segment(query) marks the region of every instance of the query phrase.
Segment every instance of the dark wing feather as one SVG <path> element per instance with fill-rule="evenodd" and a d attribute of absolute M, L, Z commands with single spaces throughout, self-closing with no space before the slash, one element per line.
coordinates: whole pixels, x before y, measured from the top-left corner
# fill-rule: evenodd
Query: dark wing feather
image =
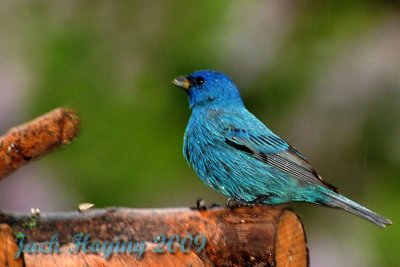
<path fill-rule="evenodd" d="M 311 184 L 315 183 L 322 184 L 334 191 L 337 192 L 336 188 L 323 180 L 313 167 L 309 163 L 303 155 L 294 148 L 274 134 L 262 135 L 257 136 L 251 134 L 246 130 L 235 128 L 231 125 L 229 128 L 225 128 L 225 142 L 230 146 L 245 153 L 252 155 L 253 157 L 290 175 L 297 178 L 301 182 L 307 184 Z"/>

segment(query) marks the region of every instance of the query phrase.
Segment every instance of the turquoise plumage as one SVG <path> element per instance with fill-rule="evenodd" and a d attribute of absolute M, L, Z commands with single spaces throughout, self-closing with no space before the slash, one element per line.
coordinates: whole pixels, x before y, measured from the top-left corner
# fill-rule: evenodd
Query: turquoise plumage
<path fill-rule="evenodd" d="M 238 89 L 230 78 L 219 72 L 208 70 L 194 72 L 190 75 L 177 77 L 172 83 L 185 89 L 189 97 L 189 105 L 192 113 L 187 126 L 184 138 L 184 157 L 204 183 L 226 196 L 248 203 L 269 204 L 279 204 L 296 201 L 303 201 L 343 209 L 373 222 L 382 227 L 392 222 L 380 216 L 364 207 L 337 193 L 336 188 L 323 181 L 316 171 L 302 154 L 276 135 L 251 113 L 245 108 Z"/>

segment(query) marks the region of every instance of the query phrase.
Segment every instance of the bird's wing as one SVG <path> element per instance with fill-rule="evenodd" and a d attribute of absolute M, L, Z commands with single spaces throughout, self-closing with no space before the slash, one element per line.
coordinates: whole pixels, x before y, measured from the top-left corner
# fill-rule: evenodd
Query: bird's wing
<path fill-rule="evenodd" d="M 263 162 L 277 169 L 294 177 L 301 182 L 308 184 L 322 184 L 337 192 L 335 187 L 323 181 L 321 177 L 302 154 L 289 144 L 271 131 L 261 122 L 255 117 L 249 113 L 244 116 L 236 113 L 225 113 L 223 114 L 214 114 L 213 120 L 225 143 L 231 147 L 243 153 L 246 153 Z"/>

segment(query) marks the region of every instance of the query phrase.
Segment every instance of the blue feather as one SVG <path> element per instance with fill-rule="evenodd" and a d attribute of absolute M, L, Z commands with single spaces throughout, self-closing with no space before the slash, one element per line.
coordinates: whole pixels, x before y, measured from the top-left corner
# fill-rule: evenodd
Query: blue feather
<path fill-rule="evenodd" d="M 183 88 L 187 91 L 189 98 L 189 106 L 192 111 L 184 136 L 184 157 L 203 182 L 217 191 L 229 197 L 235 198 L 248 203 L 279 204 L 295 201 L 303 201 L 343 209 L 369 220 L 382 227 L 392 222 L 337 193 L 336 188 L 325 182 L 304 156 L 288 143 L 275 134 L 251 113 L 245 108 L 238 89 L 230 78 L 223 74 L 215 71 L 206 70 L 195 72 L 187 76 L 181 76 L 174 80 L 174 84 Z"/>

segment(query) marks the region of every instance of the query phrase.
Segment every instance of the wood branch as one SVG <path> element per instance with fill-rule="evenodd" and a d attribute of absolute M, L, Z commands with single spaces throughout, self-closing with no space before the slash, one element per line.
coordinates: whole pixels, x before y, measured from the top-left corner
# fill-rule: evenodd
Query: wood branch
<path fill-rule="evenodd" d="M 23 263 L 27 266 L 54 266 L 56 262 L 60 266 L 220 266 L 308 266 L 308 254 L 305 235 L 302 225 L 296 214 L 289 210 L 279 206 L 258 206 L 232 209 L 218 208 L 202 211 L 184 208 L 178 209 L 137 209 L 119 208 L 95 209 L 82 212 L 75 212 L 35 215 L 12 214 L 0 213 L 0 223 L 10 226 L 12 231 L 0 227 L 4 233 L 0 233 L 0 245 L 6 240 L 15 240 L 14 236 L 24 236 L 25 245 L 30 241 L 49 242 L 55 233 L 59 235 L 57 239 L 60 243 L 61 254 L 23 253 Z M 143 242 L 146 251 L 140 259 L 133 253 L 115 253 L 106 260 L 104 251 L 73 254 L 67 250 L 76 247 L 74 236 L 79 233 L 90 236 L 89 243 L 94 240 L 98 240 L 102 243 L 117 239 L 121 241 Z M 206 239 L 206 247 L 198 253 L 198 245 L 192 244 L 192 249 L 187 253 L 181 252 L 181 240 L 190 233 L 193 237 L 202 233 Z M 155 253 L 154 249 L 160 245 L 157 237 L 164 234 L 168 240 L 175 235 L 179 236 L 180 240 L 174 239 L 172 245 L 176 252 L 171 254 L 165 246 L 165 253 Z M 8 249 L 8 260 L 16 253 L 15 249 Z"/>
<path fill-rule="evenodd" d="M 68 109 L 58 108 L 32 121 L 20 126 L 11 129 L 4 135 L 0 137 L 0 180 L 7 176 L 26 163 L 39 157 L 53 150 L 69 143 L 77 134 L 79 126 L 79 120 L 77 115 L 73 111 Z"/>

